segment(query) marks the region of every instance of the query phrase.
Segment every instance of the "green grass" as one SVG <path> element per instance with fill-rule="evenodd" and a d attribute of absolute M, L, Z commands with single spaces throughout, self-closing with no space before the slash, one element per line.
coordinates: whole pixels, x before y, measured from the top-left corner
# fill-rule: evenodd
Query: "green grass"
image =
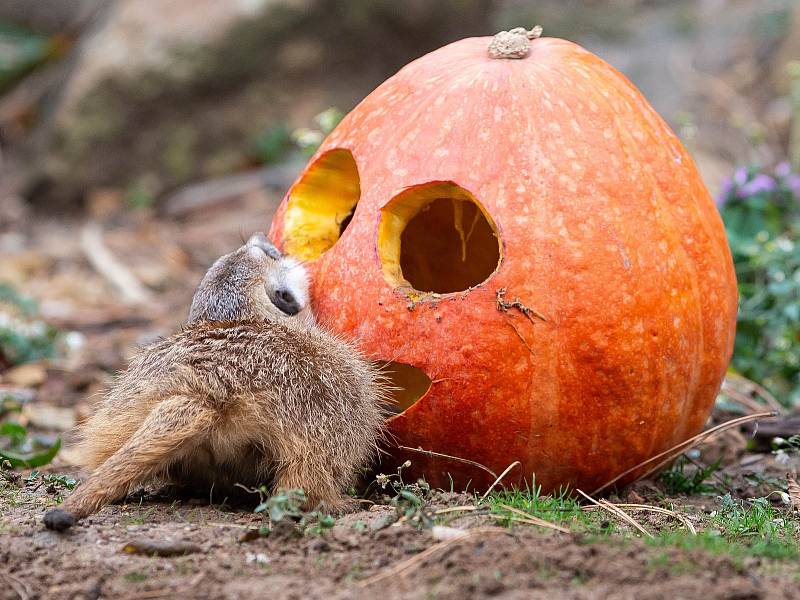
<path fill-rule="evenodd" d="M 139 583 L 147 581 L 148 577 L 146 574 L 138 571 L 133 571 L 124 575 L 125 582 L 134 583 Z"/>
<path fill-rule="evenodd" d="M 697 494 L 712 493 L 720 491 L 716 485 L 707 482 L 719 468 L 719 461 L 706 466 L 692 467 L 686 468 L 690 461 L 681 455 L 671 469 L 662 472 L 661 478 L 667 493 L 671 495 L 684 494 L 688 495 Z"/>
<path fill-rule="evenodd" d="M 133 525 L 143 525 L 148 522 L 148 521 L 155 511 L 155 507 L 146 509 L 142 509 L 140 503 L 136 512 L 136 514 L 132 514 L 123 518 L 121 523 L 126 526 Z"/>
<path fill-rule="evenodd" d="M 509 520 L 506 524 L 511 524 L 514 514 L 503 506 L 508 506 L 555 524 L 594 534 L 606 535 L 613 530 L 613 523 L 609 522 L 607 514 L 596 511 L 584 511 L 581 504 L 565 489 L 553 495 L 542 495 L 540 486 L 535 486 L 526 490 L 506 490 L 494 492 L 488 496 L 484 502 L 493 514 L 508 516 Z"/>
<path fill-rule="evenodd" d="M 699 532 L 695 537 L 676 522 L 657 529 L 650 523 L 642 523 L 654 535 L 654 539 L 644 538 L 648 544 L 657 547 L 672 547 L 688 550 L 696 549 L 716 554 L 726 554 L 739 561 L 747 557 L 760 557 L 777 560 L 795 560 L 800 558 L 800 515 L 772 505 L 766 498 L 738 500 L 727 494 L 717 498 L 717 509 L 709 514 L 700 514 L 700 523 L 694 522 Z M 628 529 L 616 527 L 616 519 L 604 511 L 584 511 L 581 504 L 566 491 L 551 495 L 543 495 L 538 487 L 531 490 L 512 490 L 493 492 L 484 502 L 492 513 L 508 516 L 508 520 L 499 523 L 513 526 L 514 514 L 503 507 L 509 506 L 531 515 L 568 528 L 577 533 L 588 534 L 586 540 L 597 541 L 612 539 L 623 540 L 632 536 Z M 640 514 L 629 512 L 633 517 L 641 521 Z M 681 507 L 668 507 L 679 512 Z"/>

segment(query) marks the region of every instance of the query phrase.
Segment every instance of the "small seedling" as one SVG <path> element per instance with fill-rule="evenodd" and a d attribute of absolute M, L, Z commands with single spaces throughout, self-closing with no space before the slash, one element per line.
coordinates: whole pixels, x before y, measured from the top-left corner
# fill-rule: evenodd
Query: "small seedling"
<path fill-rule="evenodd" d="M 376 478 L 376 482 L 381 489 L 387 491 L 390 498 L 389 503 L 396 508 L 396 520 L 403 520 L 420 529 L 428 529 L 434 525 L 434 513 L 427 504 L 432 492 L 430 485 L 424 479 L 419 479 L 416 483 L 408 484 L 403 481 L 402 471 L 410 466 L 412 461 L 408 460 L 397 469 L 396 474 L 379 474 Z"/>
<path fill-rule="evenodd" d="M 263 524 L 259 531 L 262 536 L 269 535 L 276 524 L 287 521 L 294 521 L 302 534 L 308 533 L 318 535 L 331 528 L 335 525 L 335 520 L 332 516 L 317 510 L 307 511 L 303 509 L 306 499 L 306 493 L 301 489 L 281 490 L 271 496 L 265 485 L 257 489 L 243 488 L 250 492 L 259 494 L 260 501 L 254 511 L 268 517 L 268 523 Z"/>

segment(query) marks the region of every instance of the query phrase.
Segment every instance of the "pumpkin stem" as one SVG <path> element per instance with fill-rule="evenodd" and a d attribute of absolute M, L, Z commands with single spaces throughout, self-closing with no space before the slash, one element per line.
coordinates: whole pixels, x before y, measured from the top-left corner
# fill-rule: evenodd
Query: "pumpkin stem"
<path fill-rule="evenodd" d="M 514 28 L 508 31 L 502 31 L 495 35 L 488 48 L 489 58 L 508 58 L 515 59 L 524 58 L 529 53 L 530 47 L 530 40 L 538 38 L 542 35 L 543 30 L 541 26 L 537 25 L 530 30 L 527 30 L 523 27 Z"/>

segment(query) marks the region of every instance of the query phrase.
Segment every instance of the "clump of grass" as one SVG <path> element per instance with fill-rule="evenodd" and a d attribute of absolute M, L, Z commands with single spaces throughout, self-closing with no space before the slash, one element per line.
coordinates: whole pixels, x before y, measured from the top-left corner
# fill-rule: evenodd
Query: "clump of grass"
<path fill-rule="evenodd" d="M 715 485 L 708 483 L 709 479 L 719 470 L 720 460 L 706 466 L 690 465 L 690 461 L 686 457 L 680 456 L 671 469 L 664 471 L 661 475 L 661 480 L 664 484 L 668 494 L 684 494 L 689 495 L 713 493 L 719 491 Z"/>
<path fill-rule="evenodd" d="M 800 521 L 789 514 L 776 508 L 765 498 L 758 498 L 745 501 L 732 498 L 729 493 L 721 497 L 719 510 L 711 515 L 711 524 L 729 541 L 743 543 L 756 555 L 774 558 L 792 558 L 800 556 Z"/>
<path fill-rule="evenodd" d="M 485 500 L 493 514 L 509 516 L 509 525 L 513 519 L 513 513 L 509 508 L 515 509 L 537 518 L 553 523 L 565 526 L 577 526 L 582 529 L 605 534 L 612 530 L 612 524 L 592 513 L 584 511 L 579 501 L 571 494 L 570 490 L 563 488 L 551 495 L 542 494 L 541 486 L 537 486 L 534 481 L 533 485 L 524 490 L 516 489 L 504 490 L 493 492 L 487 496 Z"/>

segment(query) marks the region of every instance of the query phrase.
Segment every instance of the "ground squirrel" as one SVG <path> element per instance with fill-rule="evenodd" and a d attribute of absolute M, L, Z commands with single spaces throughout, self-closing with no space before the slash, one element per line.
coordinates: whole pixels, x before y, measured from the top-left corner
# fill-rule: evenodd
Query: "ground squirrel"
<path fill-rule="evenodd" d="M 81 450 L 85 464 L 95 470 L 60 507 L 48 510 L 43 519 L 49 529 L 63 530 L 112 501 L 124 497 L 131 487 L 155 479 L 214 490 L 218 498 L 237 483 L 250 487 L 272 481 L 274 489 L 304 488 L 310 506 L 319 505 L 332 510 L 342 505 L 343 494 L 359 467 L 367 465 L 374 456 L 384 420 L 381 407 L 386 398 L 380 370 L 361 357 L 351 346 L 316 325 L 308 305 L 308 283 L 304 267 L 292 259 L 284 256 L 261 234 L 256 234 L 240 249 L 219 259 L 209 270 L 196 291 L 187 323 L 179 333 L 145 347 L 135 356 L 83 428 Z"/>

